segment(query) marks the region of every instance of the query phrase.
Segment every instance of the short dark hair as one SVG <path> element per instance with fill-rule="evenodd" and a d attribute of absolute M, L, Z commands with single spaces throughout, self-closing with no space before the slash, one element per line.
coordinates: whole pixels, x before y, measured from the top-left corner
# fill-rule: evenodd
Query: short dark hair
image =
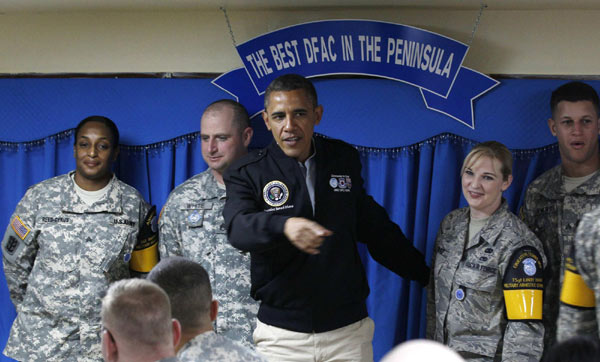
<path fill-rule="evenodd" d="M 596 338 L 583 335 L 579 335 L 553 345 L 542 362 L 585 362 L 600 361 L 600 341 Z"/>
<path fill-rule="evenodd" d="M 600 115 L 600 103 L 598 95 L 594 88 L 584 82 L 574 81 L 562 85 L 553 91 L 551 96 L 550 103 L 551 110 L 553 117 L 558 105 L 561 101 L 575 102 L 580 101 L 589 101 L 594 105 L 597 115 Z"/>
<path fill-rule="evenodd" d="M 157 284 L 166 292 L 170 299 L 172 316 L 180 321 L 183 330 L 186 331 L 202 328 L 211 323 L 210 318 L 210 308 L 212 300 L 212 292 L 208 275 L 206 271 L 199 263 L 180 257 L 169 257 L 160 261 L 151 271 L 148 275 L 147 279 Z"/>
<path fill-rule="evenodd" d="M 242 131 L 248 127 L 250 127 L 250 122 L 249 115 L 245 107 L 240 103 L 236 101 L 229 99 L 220 99 L 209 104 L 204 111 L 203 115 L 209 112 L 218 111 L 226 107 L 232 108 L 234 114 L 232 122 L 238 126 L 240 131 Z"/>
<path fill-rule="evenodd" d="M 111 134 L 111 144 L 113 148 L 119 146 L 119 132 L 117 127 L 115 123 L 110 119 L 104 116 L 92 115 L 80 121 L 76 128 L 75 133 L 75 139 L 74 143 L 76 146 L 79 133 L 82 127 L 86 124 L 90 122 L 97 122 L 102 124 L 106 126 L 109 130 Z"/>
<path fill-rule="evenodd" d="M 271 93 L 281 91 L 290 91 L 300 89 L 304 89 L 309 99 L 312 103 L 314 108 L 318 106 L 318 101 L 316 89 L 310 80 L 298 74 L 286 74 L 278 77 L 270 83 L 265 92 L 264 97 L 264 103 L 265 111 L 268 106 L 268 101 Z"/>

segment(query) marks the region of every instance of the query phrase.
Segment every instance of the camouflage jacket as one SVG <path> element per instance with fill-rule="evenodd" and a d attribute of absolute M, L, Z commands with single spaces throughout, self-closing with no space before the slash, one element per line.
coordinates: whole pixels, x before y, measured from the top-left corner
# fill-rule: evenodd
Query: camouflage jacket
<path fill-rule="evenodd" d="M 214 331 L 208 331 L 195 337 L 184 345 L 178 353 L 177 357 L 180 361 L 191 362 L 199 361 L 206 362 L 267 362 L 262 358 L 256 352 L 231 340 L 224 336 L 216 334 Z"/>
<path fill-rule="evenodd" d="M 596 306 L 600 304 L 600 281 L 599 277 L 600 269 L 600 208 L 598 208 L 584 215 L 577 229 L 574 248 L 574 261 L 578 272 L 586 284 L 594 293 Z M 598 308 L 588 309 L 577 308 L 561 303 L 560 307 L 558 325 L 558 337 L 561 341 L 577 335 L 585 335 L 597 338 L 600 334 Z"/>
<path fill-rule="evenodd" d="M 567 194 L 564 187 L 562 166 L 558 165 L 544 173 L 531 183 L 528 187 L 523 205 L 520 211 L 521 218 L 537 236 L 543 244 L 548 263 L 545 274 L 544 313 L 544 323 L 546 331 L 545 342 L 546 349 L 556 341 L 558 314 L 559 308 L 565 308 L 559 302 L 561 279 L 564 272 L 564 256 L 569 254 L 573 244 L 578 223 L 584 214 L 600 206 L 600 172 Z M 573 334 L 570 330 L 572 326 L 563 324 L 561 340 Z"/>
<path fill-rule="evenodd" d="M 505 200 L 499 209 L 493 214 L 474 240 L 467 241 L 470 213 L 469 208 L 457 209 L 448 214 L 442 222 L 436 240 L 431 279 L 428 287 L 427 322 L 427 338 L 446 344 L 467 359 L 473 358 L 483 361 L 539 361 L 542 353 L 544 328 L 542 323 L 533 321 L 508 321 L 505 312 L 505 302 L 503 292 L 503 279 L 514 253 L 526 245 L 541 251 L 542 245 L 532 232 L 513 214 L 508 209 Z M 546 258 L 540 252 L 544 265 Z M 465 292 L 459 295 L 458 288 Z"/>
<path fill-rule="evenodd" d="M 215 324 L 217 333 L 222 334 L 233 340 L 253 348 L 252 334 L 259 305 L 250 295 L 250 255 L 237 250 L 228 243 L 222 213 L 225 202 L 225 190 L 218 187 L 216 180 L 209 169 L 192 177 L 172 191 L 161 213 L 159 220 L 159 252 L 162 258 L 173 255 L 182 256 L 201 263 L 209 275 L 214 297 L 219 303 L 219 311 Z"/>
<path fill-rule="evenodd" d="M 101 300 L 110 282 L 130 277 L 129 263 L 139 230 L 149 207 L 137 190 L 113 177 L 106 196 L 90 206 L 84 203 L 76 193 L 70 173 L 52 178 L 30 187 L 23 198 L 18 204 L 2 241 L 2 251 L 7 284 L 18 314 L 13 324 L 5 350 L 6 355 L 21 361 L 101 361 L 100 340 L 100 314 Z"/>

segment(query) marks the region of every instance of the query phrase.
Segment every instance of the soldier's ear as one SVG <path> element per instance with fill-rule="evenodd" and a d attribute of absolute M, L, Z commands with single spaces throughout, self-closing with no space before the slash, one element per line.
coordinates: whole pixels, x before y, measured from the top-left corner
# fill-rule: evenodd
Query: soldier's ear
<path fill-rule="evenodd" d="M 218 303 L 216 300 L 212 300 L 210 307 L 210 316 L 211 322 L 214 322 L 216 319 L 218 312 Z"/>
<path fill-rule="evenodd" d="M 502 191 L 506 191 L 511 184 L 513 180 L 513 176 L 512 175 L 508 175 L 507 179 L 503 181 L 501 189 Z"/>
<path fill-rule="evenodd" d="M 108 329 L 103 329 L 102 332 L 101 347 L 103 356 L 105 361 L 109 362 L 118 361 L 118 352 L 116 343 L 112 335 Z"/>
<path fill-rule="evenodd" d="M 549 118 L 547 122 L 548 124 L 548 126 L 552 135 L 556 137 L 556 122 L 553 118 Z"/>
<path fill-rule="evenodd" d="M 120 148 L 117 144 L 114 149 L 112 153 L 111 160 L 113 162 L 115 162 L 116 161 L 119 154 Z"/>
<path fill-rule="evenodd" d="M 253 134 L 253 129 L 250 127 L 248 127 L 242 131 L 242 138 L 244 147 L 247 148 L 249 145 L 251 141 Z"/>
<path fill-rule="evenodd" d="M 172 322 L 172 326 L 173 342 L 173 346 L 176 347 L 178 346 L 181 340 L 181 325 L 179 321 L 173 317 Z"/>

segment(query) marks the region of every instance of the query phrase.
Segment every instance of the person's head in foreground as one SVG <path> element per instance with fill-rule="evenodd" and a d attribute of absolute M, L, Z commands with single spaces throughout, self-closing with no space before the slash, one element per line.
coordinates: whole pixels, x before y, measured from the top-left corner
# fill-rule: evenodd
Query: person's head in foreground
<path fill-rule="evenodd" d="M 141 279 L 126 279 L 118 281 L 111 285 L 102 301 L 101 317 L 102 321 L 102 353 L 105 361 L 125 361 L 129 362 L 148 361 L 154 361 L 174 356 L 175 352 L 174 346 L 179 342 L 181 332 L 179 322 L 171 317 L 171 310 L 168 296 L 159 286 L 149 281 Z"/>

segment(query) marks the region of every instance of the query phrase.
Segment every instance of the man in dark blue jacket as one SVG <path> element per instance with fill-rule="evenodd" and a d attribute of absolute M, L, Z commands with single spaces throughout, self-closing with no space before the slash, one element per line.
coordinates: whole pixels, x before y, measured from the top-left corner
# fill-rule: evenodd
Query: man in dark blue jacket
<path fill-rule="evenodd" d="M 289 74 L 275 79 L 266 90 L 263 118 L 275 141 L 265 149 L 253 152 L 234 163 L 224 175 L 228 195 L 224 213 L 230 243 L 237 248 L 251 253 L 252 296 L 261 302 L 254 338 L 258 351 L 270 360 L 281 361 L 331 360 L 372 361 L 373 322 L 368 316 L 365 303 L 369 288 L 356 245 L 358 241 L 366 243 L 371 254 L 376 260 L 400 276 L 427 284 L 429 272 L 422 255 L 403 234 L 399 227 L 389 219 L 387 212 L 364 191 L 358 151 L 342 141 L 313 136 L 314 126 L 320 122 L 324 107 L 318 105 L 316 91 L 311 82 L 301 76 Z"/>

